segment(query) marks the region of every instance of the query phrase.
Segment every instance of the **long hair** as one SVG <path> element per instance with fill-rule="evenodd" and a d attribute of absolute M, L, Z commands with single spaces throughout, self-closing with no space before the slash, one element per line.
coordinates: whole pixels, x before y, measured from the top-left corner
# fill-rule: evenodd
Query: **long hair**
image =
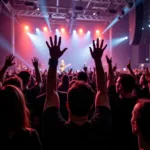
<path fill-rule="evenodd" d="M 4 86 L 0 91 L 0 117 L 1 121 L 0 126 L 2 130 L 4 129 L 8 131 L 14 131 L 14 132 L 18 130 L 25 129 L 26 129 L 30 127 L 29 122 L 29 110 L 28 110 L 26 105 L 24 96 L 20 89 L 16 87 L 11 85 L 6 85 L 8 86 Z"/>

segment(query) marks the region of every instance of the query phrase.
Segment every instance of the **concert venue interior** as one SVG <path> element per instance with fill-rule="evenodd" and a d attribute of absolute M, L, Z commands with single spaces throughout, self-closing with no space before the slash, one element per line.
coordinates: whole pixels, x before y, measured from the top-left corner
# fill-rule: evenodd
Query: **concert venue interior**
<path fill-rule="evenodd" d="M 149 63 L 149 47 L 146 45 L 142 45 L 139 41 L 138 45 L 133 43 L 133 33 L 128 31 L 135 30 L 134 23 L 130 21 L 136 19 L 132 17 L 135 10 L 135 5 L 138 5 L 138 2 L 134 3 L 134 0 L 61 0 L 49 0 L 45 1 L 41 0 L 1 0 L 0 17 L 0 54 L 2 57 L 0 64 L 4 61 L 5 56 L 9 53 L 13 52 L 17 59 L 16 61 L 16 65 L 22 64 L 29 68 L 32 68 L 31 61 L 31 57 L 37 57 L 40 59 L 41 69 L 47 67 L 48 53 L 45 41 L 49 39 L 49 36 L 54 35 L 62 36 L 63 40 L 63 47 L 68 47 L 68 50 L 62 58 L 66 64 L 71 64 L 68 68 L 73 67 L 71 68 L 80 69 L 85 64 L 89 67 L 93 67 L 93 63 L 90 57 L 89 47 L 92 43 L 92 40 L 97 38 L 104 39 L 108 46 L 105 53 L 112 57 L 113 57 L 113 62 L 118 64 L 118 68 L 125 68 L 128 60 L 132 60 L 132 64 L 136 67 L 142 64 Z M 148 23 L 146 20 L 144 24 L 140 24 L 138 28 L 140 28 L 141 32 L 146 33 L 149 28 Z M 136 37 L 141 35 L 139 33 Z M 74 57 L 70 57 L 71 54 Z"/>

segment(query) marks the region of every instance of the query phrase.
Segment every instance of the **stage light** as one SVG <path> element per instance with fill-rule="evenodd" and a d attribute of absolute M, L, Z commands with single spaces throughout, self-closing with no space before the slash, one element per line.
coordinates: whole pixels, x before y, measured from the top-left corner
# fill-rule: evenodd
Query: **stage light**
<path fill-rule="evenodd" d="M 44 27 L 43 29 L 46 33 L 48 31 L 47 27 Z"/>
<path fill-rule="evenodd" d="M 65 29 L 63 28 L 62 27 L 61 32 L 65 32 Z"/>
<path fill-rule="evenodd" d="M 92 32 L 89 31 L 86 33 L 90 34 Z"/>
<path fill-rule="evenodd" d="M 57 29 L 54 31 L 58 32 L 60 30 Z"/>
<path fill-rule="evenodd" d="M 144 30 L 144 27 L 141 29 Z"/>
<path fill-rule="evenodd" d="M 76 33 L 76 30 L 73 30 L 73 33 Z"/>
<path fill-rule="evenodd" d="M 83 29 L 79 29 L 79 33 L 83 33 Z"/>
<path fill-rule="evenodd" d="M 38 7 L 37 10 L 38 11 L 41 9 Z"/>
<path fill-rule="evenodd" d="M 36 28 L 37 33 L 39 30 L 39 28 Z"/>
<path fill-rule="evenodd" d="M 128 39 L 127 35 L 125 38 L 126 39 Z"/>
<path fill-rule="evenodd" d="M 94 15 L 96 15 L 95 11 L 93 14 Z"/>
<path fill-rule="evenodd" d="M 150 25 L 147 26 L 150 27 Z"/>
<path fill-rule="evenodd" d="M 149 58 L 146 58 L 146 61 L 149 61 Z"/>
<path fill-rule="evenodd" d="M 29 30 L 29 26 L 25 26 L 25 30 L 28 31 Z"/>
<path fill-rule="evenodd" d="M 96 30 L 96 34 L 99 34 L 101 32 L 98 30 Z"/>

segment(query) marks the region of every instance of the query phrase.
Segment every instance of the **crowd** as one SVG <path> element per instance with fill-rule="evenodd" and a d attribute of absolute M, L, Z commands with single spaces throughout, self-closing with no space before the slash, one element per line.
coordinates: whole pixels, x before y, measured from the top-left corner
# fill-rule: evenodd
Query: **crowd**
<path fill-rule="evenodd" d="M 59 39 L 56 35 L 53 40 L 50 36 L 50 41 L 46 43 L 49 51 L 50 57 L 48 61 L 49 66 L 48 71 L 41 73 L 39 70 L 39 61 L 36 57 L 31 60 L 34 67 L 34 73 L 27 70 L 23 70 L 19 72 L 13 72 L 10 74 L 7 73 L 8 68 L 14 65 L 15 56 L 9 55 L 6 59 L 4 65 L 0 70 L 0 116 L 1 120 L 0 127 L 0 145 L 1 149 L 16 149 L 25 150 L 32 149 L 39 150 L 58 149 L 93 149 L 108 150 L 112 149 L 119 150 L 125 150 L 129 149 L 136 150 L 150 150 L 150 73 L 147 67 L 142 71 L 137 70 L 133 70 L 130 61 L 127 65 L 128 71 L 124 73 L 117 71 L 117 67 L 112 67 L 112 59 L 106 56 L 108 67 L 108 73 L 104 72 L 102 58 L 107 45 L 104 45 L 104 41 L 97 39 L 96 44 L 93 40 L 93 47 L 90 47 L 91 59 L 93 59 L 95 66 L 93 70 L 89 70 L 86 66 L 83 67 L 83 71 L 75 72 L 71 69 L 67 72 L 57 73 L 57 69 L 60 57 L 64 54 L 67 48 L 60 50 L 61 42 L 61 36 Z"/>

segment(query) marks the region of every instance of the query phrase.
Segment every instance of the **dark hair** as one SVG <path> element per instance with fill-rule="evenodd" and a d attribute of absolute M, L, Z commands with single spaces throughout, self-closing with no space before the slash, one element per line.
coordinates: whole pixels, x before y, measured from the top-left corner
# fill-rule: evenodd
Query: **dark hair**
<path fill-rule="evenodd" d="M 130 93 L 132 92 L 135 87 L 135 79 L 129 74 L 121 74 L 119 75 L 120 79 L 120 83 L 122 86 L 124 91 Z"/>
<path fill-rule="evenodd" d="M 65 74 L 62 78 L 62 80 L 58 88 L 58 90 L 62 91 L 66 91 L 67 92 L 69 88 L 69 77 L 66 75 Z"/>
<path fill-rule="evenodd" d="M 5 86 L 8 85 L 13 85 L 17 87 L 22 90 L 23 90 L 23 86 L 22 79 L 20 77 L 16 76 L 8 78 L 4 81 L 3 85 Z"/>
<path fill-rule="evenodd" d="M 77 78 L 80 82 L 81 81 L 87 82 L 88 81 L 88 77 L 86 73 L 84 72 L 79 72 Z"/>
<path fill-rule="evenodd" d="M 21 71 L 18 76 L 22 79 L 23 83 L 23 85 L 27 85 L 29 83 L 31 76 L 29 72 L 27 71 Z"/>
<path fill-rule="evenodd" d="M 0 126 L 3 131 L 3 129 L 7 130 L 10 129 L 14 131 L 20 130 L 21 129 L 25 129 L 29 128 L 29 112 L 27 108 L 25 103 L 25 99 L 23 94 L 20 89 L 16 87 L 11 85 L 6 85 L 8 86 L 4 86 L 0 91 L 0 115 L 1 121 Z"/>
<path fill-rule="evenodd" d="M 137 124 L 139 128 L 143 138 L 144 138 L 144 140 L 148 142 L 149 140 L 150 142 L 150 100 L 141 99 L 137 104 L 138 104 L 138 107 L 136 111 L 137 111 L 136 116 L 135 116 Z"/>
<path fill-rule="evenodd" d="M 91 108 L 93 104 L 94 98 L 94 93 L 91 87 L 86 83 L 82 81 L 76 81 L 71 87 L 68 92 L 68 101 L 70 109 L 70 110 L 73 116 L 74 115 L 80 117 L 85 116 L 89 113 L 88 112 Z"/>

